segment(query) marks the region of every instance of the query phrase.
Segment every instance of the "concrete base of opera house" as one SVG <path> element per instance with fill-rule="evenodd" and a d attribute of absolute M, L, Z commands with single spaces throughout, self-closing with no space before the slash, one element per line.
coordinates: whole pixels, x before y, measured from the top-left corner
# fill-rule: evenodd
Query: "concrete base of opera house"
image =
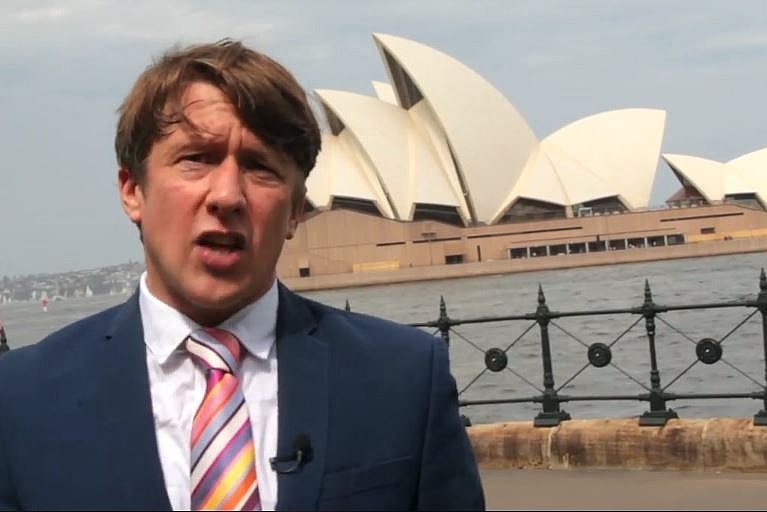
<path fill-rule="evenodd" d="M 671 419 L 662 427 L 638 426 L 638 418 L 602 419 L 567 420 L 554 427 L 534 427 L 532 421 L 502 423 L 472 426 L 467 428 L 479 466 L 490 469 L 573 469 L 578 468 L 601 469 L 667 470 L 767 472 L 767 426 L 754 426 L 751 418 Z"/>
<path fill-rule="evenodd" d="M 319 275 L 304 278 L 296 277 L 281 277 L 282 281 L 290 288 L 296 291 L 311 291 L 399 283 L 526 272 L 618 264 L 702 257 L 767 251 L 767 237 L 755 237 L 722 241 L 701 242 L 672 246 L 639 248 L 628 250 L 536 258 L 474 262 L 459 264 L 426 266 L 396 269 L 385 271 Z"/>

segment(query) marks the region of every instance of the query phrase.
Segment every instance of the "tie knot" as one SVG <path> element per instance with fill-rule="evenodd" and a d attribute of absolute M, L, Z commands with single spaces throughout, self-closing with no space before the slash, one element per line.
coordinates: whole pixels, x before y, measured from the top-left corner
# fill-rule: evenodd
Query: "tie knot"
<path fill-rule="evenodd" d="M 216 369 L 235 374 L 239 366 L 243 354 L 241 342 L 234 334 L 226 330 L 217 328 L 202 328 L 191 333 L 186 341 L 186 347 L 196 361 L 205 369 Z"/>

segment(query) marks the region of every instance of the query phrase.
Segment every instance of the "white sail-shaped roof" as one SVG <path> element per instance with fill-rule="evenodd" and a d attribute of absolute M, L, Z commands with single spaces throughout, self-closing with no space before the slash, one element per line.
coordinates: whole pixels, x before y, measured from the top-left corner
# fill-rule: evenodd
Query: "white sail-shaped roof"
<path fill-rule="evenodd" d="M 369 164 L 360 150 L 359 145 L 352 135 L 346 130 L 336 136 L 329 134 L 323 134 L 322 149 L 317 158 L 317 163 L 307 179 L 307 198 L 316 208 L 330 208 L 334 197 L 345 197 L 372 201 L 384 217 L 395 218 L 394 213 L 379 182 L 374 176 Z"/>
<path fill-rule="evenodd" d="M 694 156 L 674 154 L 662 154 L 663 158 L 676 173 L 680 174 L 697 189 L 708 202 L 716 202 L 724 200 L 728 195 L 749 194 L 754 194 L 763 205 L 767 205 L 767 147 L 741 156 L 725 163 Z"/>
<path fill-rule="evenodd" d="M 615 184 L 608 181 L 580 161 L 574 156 L 561 149 L 553 140 L 547 138 L 541 144 L 542 149 L 550 160 L 566 197 L 566 204 L 572 205 L 584 203 L 592 200 L 621 195 L 621 191 Z"/>
<path fill-rule="evenodd" d="M 743 178 L 751 188 L 750 192 L 756 193 L 759 197 L 763 204 L 767 204 L 767 147 L 759 150 L 748 153 L 730 161 L 726 164 L 733 174 L 737 174 Z M 737 193 L 729 190 L 725 193 Z"/>
<path fill-rule="evenodd" d="M 665 121 L 665 112 L 653 109 L 626 109 L 601 113 L 581 119 L 557 131 L 543 140 L 524 169 L 522 175 L 495 218 L 499 217 L 519 196 L 559 205 L 575 205 L 594 200 L 615 196 L 625 203 L 628 209 L 647 207 L 656 168 Z"/>
<path fill-rule="evenodd" d="M 742 173 L 730 168 L 728 164 L 725 164 L 725 168 L 722 175 L 724 196 L 736 194 L 746 194 L 758 192 L 758 187 L 751 183 L 749 179 Z"/>
<path fill-rule="evenodd" d="M 393 87 L 389 84 L 384 82 L 376 81 L 372 81 L 373 88 L 379 100 L 386 102 L 393 105 L 398 105 L 396 95 Z"/>
<path fill-rule="evenodd" d="M 551 161 L 546 153 L 541 148 L 537 147 L 520 178 L 508 195 L 501 209 L 496 213 L 495 217 L 499 217 L 520 197 L 542 201 L 563 206 L 569 203 L 563 186 Z"/>
<path fill-rule="evenodd" d="M 527 161 L 537 144 L 537 139 L 519 112 L 497 89 L 481 76 L 457 60 L 426 45 L 391 35 L 374 34 L 399 100 L 400 105 L 407 109 L 421 101 L 427 101 L 444 131 L 456 162 L 456 168 L 469 196 L 469 202 L 476 222 L 490 222 L 506 198 L 508 192 L 518 180 Z"/>
<path fill-rule="evenodd" d="M 544 149 L 549 143 L 553 144 L 572 161 L 577 162 L 603 185 L 597 187 L 594 180 L 587 181 L 574 180 L 569 190 L 570 196 L 599 198 L 617 192 L 630 209 L 648 207 L 665 125 L 665 112 L 657 109 L 633 108 L 599 113 L 576 121 L 556 131 L 544 140 Z"/>
<path fill-rule="evenodd" d="M 386 197 L 394 214 L 394 218 L 402 218 L 402 213 L 410 210 L 410 185 L 408 177 L 407 144 L 407 115 L 399 108 L 371 97 L 342 91 L 326 90 L 315 90 L 325 106 L 339 118 L 357 141 L 359 150 L 365 154 L 372 165 L 372 170 Z"/>
<path fill-rule="evenodd" d="M 372 81 L 376 97 L 335 90 L 316 91 L 334 136 L 329 136 L 308 183 L 310 201 L 318 207 L 332 206 L 334 197 L 351 197 L 373 202 L 385 217 L 412 221 L 416 208 L 420 219 L 452 207 L 457 215 L 452 221 L 466 224 L 503 222 L 515 216 L 509 209 L 522 198 L 565 208 L 615 196 L 630 210 L 648 206 L 665 125 L 665 112 L 656 109 L 636 108 L 604 112 L 572 122 L 539 142 L 520 113 L 489 82 L 450 56 L 419 43 L 388 35 L 373 35 L 391 79 L 391 84 Z M 730 187 L 742 189 L 752 178 L 733 175 Z M 722 187 L 721 178 L 718 185 L 706 181 L 705 188 Z M 692 182 L 708 179 L 696 174 Z"/>
<path fill-rule="evenodd" d="M 679 154 L 663 154 L 662 157 L 669 165 L 673 171 L 681 175 L 709 202 L 717 201 L 722 199 L 724 195 L 724 183 L 723 179 L 724 169 L 724 164 L 716 161 L 699 157 Z"/>
<path fill-rule="evenodd" d="M 455 202 L 447 203 L 451 205 L 456 205 L 461 216 L 466 224 L 471 223 L 471 215 L 450 151 L 449 145 L 445 135 L 433 113 L 430 107 L 423 102 L 412 107 L 407 111 L 413 123 L 414 128 L 427 143 L 425 147 L 433 156 L 438 166 L 437 172 L 441 174 L 448 185 Z M 425 174 L 418 170 L 423 168 L 419 164 L 415 168 L 416 177 Z M 419 179 L 417 187 L 424 186 L 423 181 Z"/>
<path fill-rule="evenodd" d="M 433 152 L 426 147 L 427 143 L 418 133 L 407 112 L 400 108 L 372 97 L 342 91 L 326 90 L 316 90 L 325 107 L 331 110 L 358 142 L 359 150 L 365 154 L 385 195 L 388 199 L 395 218 L 403 220 L 411 220 L 415 203 L 425 203 L 456 206 L 458 202 L 442 172 Z"/>

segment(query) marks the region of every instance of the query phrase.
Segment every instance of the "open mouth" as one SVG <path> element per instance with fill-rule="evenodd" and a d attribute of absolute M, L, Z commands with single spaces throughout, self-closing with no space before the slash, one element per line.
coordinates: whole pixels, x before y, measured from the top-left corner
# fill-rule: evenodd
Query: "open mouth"
<path fill-rule="evenodd" d="M 201 246 L 219 251 L 227 251 L 231 252 L 240 251 L 245 248 L 245 237 L 239 233 L 229 232 L 208 231 L 203 233 L 196 239 L 196 243 Z"/>

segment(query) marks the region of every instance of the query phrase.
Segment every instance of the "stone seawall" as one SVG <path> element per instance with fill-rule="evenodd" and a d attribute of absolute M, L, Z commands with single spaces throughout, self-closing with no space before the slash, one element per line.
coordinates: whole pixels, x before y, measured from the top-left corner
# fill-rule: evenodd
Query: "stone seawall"
<path fill-rule="evenodd" d="M 702 242 L 661 247 L 650 247 L 616 251 L 607 251 L 584 254 L 477 262 L 470 262 L 461 264 L 406 267 L 384 271 L 319 275 L 303 278 L 298 277 L 280 276 L 281 281 L 294 291 L 300 292 L 410 282 L 504 274 L 583 267 L 702 257 L 767 251 L 767 236 L 735 240 Z"/>
<path fill-rule="evenodd" d="M 471 426 L 468 430 L 478 464 L 483 468 L 554 469 L 585 468 L 600 469 L 675 470 L 767 472 L 767 426 L 753 426 L 753 418 L 672 419 L 663 427 L 639 427 L 637 418 L 617 419 L 568 420 L 555 427 L 535 428 L 531 421 L 502 423 Z"/>

